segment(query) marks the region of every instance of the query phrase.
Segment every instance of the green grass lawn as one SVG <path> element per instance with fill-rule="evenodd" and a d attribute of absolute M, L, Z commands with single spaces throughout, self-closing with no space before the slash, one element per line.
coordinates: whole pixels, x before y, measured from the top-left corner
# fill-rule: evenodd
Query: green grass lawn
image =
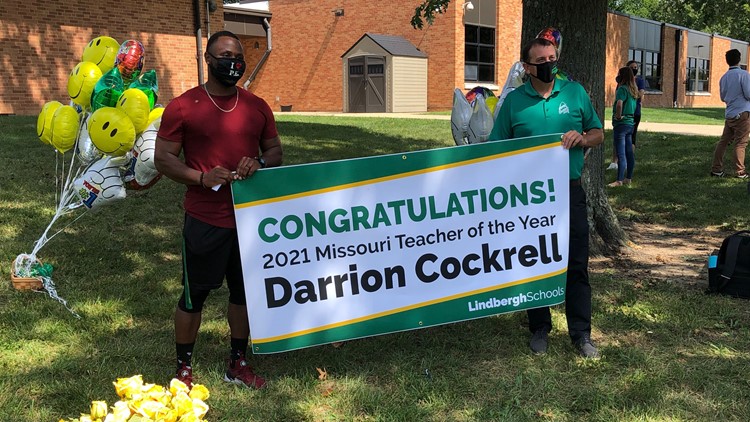
<path fill-rule="evenodd" d="M 550 351 L 546 356 L 531 356 L 524 312 L 349 342 L 340 348 L 324 346 L 253 358 L 253 363 L 271 382 L 265 391 L 249 391 L 225 384 L 221 379 L 230 338 L 224 317 L 228 293 L 223 288 L 208 299 L 193 363 L 197 380 L 211 390 L 209 421 L 679 421 L 750 420 L 750 396 L 746 373 L 750 357 L 750 309 L 747 301 L 703 295 L 703 287 L 631 279 L 615 270 L 591 274 L 594 293 L 594 340 L 600 344 L 603 357 L 595 362 L 577 358 L 567 338 L 563 307 L 554 307 Z M 167 180 L 74 222 L 44 247 L 38 256 L 53 265 L 58 291 L 83 318 L 77 320 L 59 304 L 41 294 L 15 291 L 9 281 L 10 262 L 20 253 L 29 251 L 54 213 L 56 155 L 35 137 L 35 118 L 0 116 L 0 239 L 0 270 L 5 283 L 0 283 L 0 421 L 55 421 L 88 412 L 90 400 L 116 401 L 112 380 L 141 373 L 146 381 L 166 385 L 174 372 L 173 313 L 180 288 L 180 237 L 183 187 Z M 729 230 L 747 228 L 747 184 L 741 180 L 707 178 L 714 138 L 643 133 L 639 135 L 638 164 L 632 188 L 611 190 L 611 201 L 621 219 L 701 229 L 716 226 Z M 279 116 L 279 130 L 285 147 L 285 164 L 315 162 L 454 145 L 448 123 L 430 120 Z M 317 368 L 327 371 L 328 380 L 319 380 Z"/>
<path fill-rule="evenodd" d="M 643 107 L 641 122 L 663 123 L 684 124 L 717 125 L 723 125 L 725 120 L 724 115 L 725 108 L 721 107 L 687 108 L 661 108 Z M 605 111 L 605 119 L 611 122 L 612 114 L 612 108 L 608 107 Z M 648 96 L 646 96 L 646 101 L 648 100 Z"/>

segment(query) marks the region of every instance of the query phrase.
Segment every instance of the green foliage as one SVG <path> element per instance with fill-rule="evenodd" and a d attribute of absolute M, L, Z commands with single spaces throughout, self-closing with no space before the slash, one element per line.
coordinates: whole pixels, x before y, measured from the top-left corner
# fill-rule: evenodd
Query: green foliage
<path fill-rule="evenodd" d="M 713 0 L 709 1 L 699 0 L 609 0 L 608 4 L 611 9 L 625 13 L 673 24 L 708 33 L 715 33 L 732 38 L 746 41 L 750 39 L 750 0 Z"/>
<path fill-rule="evenodd" d="M 225 314 L 228 293 L 224 288 L 208 297 L 194 360 L 196 380 L 211 389 L 209 421 L 582 421 L 750 420 L 750 391 L 740 374 L 746 373 L 750 347 L 750 310 L 744 300 L 703 295 L 704 286 L 632 275 L 620 267 L 592 271 L 594 336 L 604 356 L 600 361 L 586 362 L 576 357 L 567 337 L 563 307 L 553 308 L 554 327 L 547 356 L 530 356 L 524 312 L 347 342 L 342 348 L 324 346 L 252 358 L 254 366 L 270 380 L 266 391 L 249 391 L 222 382 L 224 360 L 230 344 Z M 180 233 L 184 187 L 168 180 L 76 221 L 46 245 L 39 256 L 53 265 L 58 291 L 83 318 L 75 320 L 63 307 L 41 294 L 13 291 L 8 278 L 10 262 L 18 253 L 27 252 L 51 218 L 55 193 L 55 153 L 35 137 L 35 117 L 0 117 L 0 187 L 0 295 L 0 420 L 19 422 L 55 421 L 88 412 L 90 400 L 116 401 L 112 380 L 141 373 L 147 382 L 167 384 L 175 369 L 172 316 L 180 289 Z M 732 229 L 746 222 L 747 197 L 743 180 L 707 178 L 713 139 L 642 133 L 633 188 L 610 191 L 620 218 L 688 227 L 700 232 L 709 225 Z M 439 147 L 453 146 L 448 121 L 343 117 L 278 116 L 287 165 Z M 704 262 L 687 262 L 698 274 Z M 319 379 L 318 368 L 327 372 L 327 380 Z"/>
<path fill-rule="evenodd" d="M 411 26 L 417 29 L 422 29 L 424 24 L 423 18 L 429 25 L 432 25 L 436 14 L 441 14 L 445 12 L 451 0 L 425 0 L 415 8 L 415 12 L 411 20 Z"/>

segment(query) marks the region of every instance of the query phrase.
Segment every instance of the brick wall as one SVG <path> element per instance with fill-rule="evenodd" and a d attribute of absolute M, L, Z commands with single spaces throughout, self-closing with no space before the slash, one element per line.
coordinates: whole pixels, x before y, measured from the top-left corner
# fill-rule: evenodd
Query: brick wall
<path fill-rule="evenodd" d="M 617 84 L 615 80 L 619 70 L 622 67 L 627 63 L 628 57 L 630 26 L 630 19 L 626 16 L 616 14 L 608 13 L 607 18 L 607 38 L 606 49 L 605 72 L 605 106 L 611 107 L 614 101 Z"/>
<path fill-rule="evenodd" d="M 520 60 L 521 46 L 522 21 L 523 11 L 523 4 L 522 0 L 499 0 L 497 9 L 496 44 L 496 83 L 502 90 L 510 69 L 513 64 Z M 457 58 L 459 65 L 462 65 L 464 59 L 463 54 L 463 45 L 464 41 L 463 28 L 461 28 L 461 35 L 460 46 L 462 54 Z M 460 77 L 463 77 L 463 69 L 461 69 Z M 499 94 L 498 90 L 494 93 Z"/>
<path fill-rule="evenodd" d="M 4 74 L 0 81 L 0 114 L 36 114 L 45 102 L 53 100 L 68 103 L 66 87 L 69 72 L 79 61 L 86 43 L 96 36 L 107 35 L 121 42 L 131 38 L 141 41 L 147 50 L 144 70 L 155 69 L 159 78 L 160 94 L 159 102 L 163 104 L 198 83 L 195 40 L 193 33 L 192 0 L 166 0 L 151 3 L 143 10 L 143 3 L 130 0 L 83 0 L 77 3 L 51 3 L 38 0 L 5 0 L 0 3 L 0 61 Z M 409 24 L 414 9 L 400 0 L 367 1 L 362 0 L 271 0 L 270 5 L 272 14 L 273 50 L 250 89 L 267 100 L 274 110 L 291 103 L 295 110 L 341 111 L 344 107 L 342 54 L 366 32 L 403 36 L 428 55 L 428 110 L 446 110 L 451 108 L 453 88 L 464 88 L 464 31 L 462 1 L 451 2 L 447 13 L 437 16 L 434 25 L 416 31 Z M 683 31 L 683 41 L 679 44 L 680 60 L 674 64 L 675 28 L 665 26 L 663 31 L 662 68 L 662 94 L 648 94 L 643 103 L 648 107 L 672 107 L 675 66 L 678 74 L 677 106 L 723 106 L 718 94 L 718 80 L 726 70 L 723 53 L 729 48 L 729 40 L 717 37 L 712 47 L 711 96 L 685 96 L 685 62 L 687 55 L 687 32 Z M 512 64 L 518 60 L 521 31 L 522 0 L 497 0 L 496 84 L 501 87 Z M 629 39 L 629 17 L 609 14 L 607 55 L 605 73 L 606 104 L 611 104 L 614 91 L 614 78 L 619 67 L 626 62 Z M 247 78 L 266 49 L 265 37 L 242 37 L 249 67 Z M 220 1 L 219 9 L 210 16 L 212 30 L 223 28 L 223 9 Z M 333 9 L 344 8 L 344 16 L 334 16 Z M 205 10 L 201 10 L 204 27 L 205 33 Z"/>
<path fill-rule="evenodd" d="M 0 4 L 0 63 L 4 74 L 0 81 L 0 114 L 34 115 L 38 113 L 45 102 L 55 100 L 68 104 L 67 85 L 68 74 L 80 60 L 85 45 L 92 39 L 101 35 L 108 35 L 121 42 L 132 38 L 142 42 L 146 51 L 144 70 L 156 69 L 160 90 L 159 102 L 165 104 L 170 99 L 197 84 L 196 43 L 193 34 L 192 0 L 165 0 L 146 3 L 129 0 L 82 0 L 78 2 L 52 2 L 37 0 L 2 0 Z M 221 8 L 212 14 L 212 27 L 223 27 L 223 16 Z"/>
<path fill-rule="evenodd" d="M 451 92 L 456 83 L 456 23 L 458 4 L 452 1 L 449 12 L 436 18 L 435 24 L 422 30 L 414 30 L 409 24 L 414 8 L 398 0 L 343 2 L 339 0 L 274 0 L 269 4 L 273 17 L 270 21 L 273 37 L 273 49 L 268 59 L 250 89 L 267 101 L 275 111 L 282 105 L 293 105 L 295 110 L 343 111 L 343 69 L 341 56 L 366 32 L 403 36 L 429 56 L 428 108 L 451 108 Z M 335 16 L 333 10 L 341 8 L 343 3 L 344 16 Z"/>

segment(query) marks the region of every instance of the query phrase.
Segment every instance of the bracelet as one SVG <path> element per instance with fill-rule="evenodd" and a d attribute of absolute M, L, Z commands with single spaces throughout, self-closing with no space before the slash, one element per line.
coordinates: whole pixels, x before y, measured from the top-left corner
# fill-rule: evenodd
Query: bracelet
<path fill-rule="evenodd" d="M 205 184 L 204 183 L 204 177 L 205 173 L 203 172 L 201 172 L 199 180 L 200 181 L 200 185 L 204 188 L 206 188 Z"/>

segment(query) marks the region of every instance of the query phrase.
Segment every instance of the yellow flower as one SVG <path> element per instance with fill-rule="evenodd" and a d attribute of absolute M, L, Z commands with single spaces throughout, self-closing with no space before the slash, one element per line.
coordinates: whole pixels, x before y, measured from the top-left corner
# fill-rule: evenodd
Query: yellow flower
<path fill-rule="evenodd" d="M 192 400 L 193 404 L 193 412 L 199 419 L 203 417 L 207 412 L 209 409 L 208 405 L 200 399 L 195 398 Z"/>
<path fill-rule="evenodd" d="M 173 409 L 168 408 L 164 407 L 155 414 L 153 418 L 155 422 L 177 422 L 177 412 Z"/>
<path fill-rule="evenodd" d="M 127 402 L 128 406 L 133 414 L 139 413 L 139 407 L 141 406 L 142 402 L 146 400 L 144 396 L 140 393 L 137 393 L 132 396 Z"/>
<path fill-rule="evenodd" d="M 81 422 L 93 422 L 93 420 L 90 415 L 86 414 L 81 414 L 80 418 L 78 420 Z"/>
<path fill-rule="evenodd" d="M 193 407 L 193 403 L 192 399 L 188 396 L 186 392 L 181 391 L 176 394 L 173 398 L 171 402 L 172 408 L 176 411 L 178 416 L 181 416 L 185 414 L 192 413 Z"/>
<path fill-rule="evenodd" d="M 124 401 L 119 401 L 114 404 L 113 409 L 113 414 L 115 417 L 115 422 L 127 422 L 130 417 L 131 417 L 132 413 L 131 409 L 129 407 L 128 402 Z"/>
<path fill-rule="evenodd" d="M 175 378 L 170 381 L 170 384 L 169 389 L 172 395 L 173 396 L 177 396 L 178 393 L 182 391 L 183 392 L 188 393 L 191 389 L 185 384 L 181 381 Z"/>
<path fill-rule="evenodd" d="M 170 393 L 161 385 L 149 384 L 150 388 L 142 390 L 145 397 L 151 400 L 160 402 L 166 406 L 168 406 L 170 402 L 172 397 Z"/>
<path fill-rule="evenodd" d="M 184 414 L 186 415 L 181 416 L 178 422 L 202 422 L 200 418 L 198 418 L 195 414 L 191 413 Z"/>
<path fill-rule="evenodd" d="M 136 375 L 129 378 L 118 378 L 114 385 L 117 393 L 119 397 L 124 398 L 129 398 L 133 396 L 133 394 L 140 393 L 143 385 L 142 375 Z"/>
<path fill-rule="evenodd" d="M 210 396 L 209 391 L 204 385 L 198 384 L 194 384 L 192 388 L 189 393 L 189 397 L 195 399 L 199 399 L 203 401 L 207 400 Z"/>
<path fill-rule="evenodd" d="M 100 419 L 105 417 L 108 413 L 108 409 L 107 405 L 105 401 L 92 401 L 90 409 L 90 415 L 92 419 Z"/>
<path fill-rule="evenodd" d="M 158 413 L 160 409 L 165 408 L 164 404 L 158 401 L 146 400 L 142 400 L 138 406 L 137 413 L 147 417 L 154 420 L 154 415 Z"/>

